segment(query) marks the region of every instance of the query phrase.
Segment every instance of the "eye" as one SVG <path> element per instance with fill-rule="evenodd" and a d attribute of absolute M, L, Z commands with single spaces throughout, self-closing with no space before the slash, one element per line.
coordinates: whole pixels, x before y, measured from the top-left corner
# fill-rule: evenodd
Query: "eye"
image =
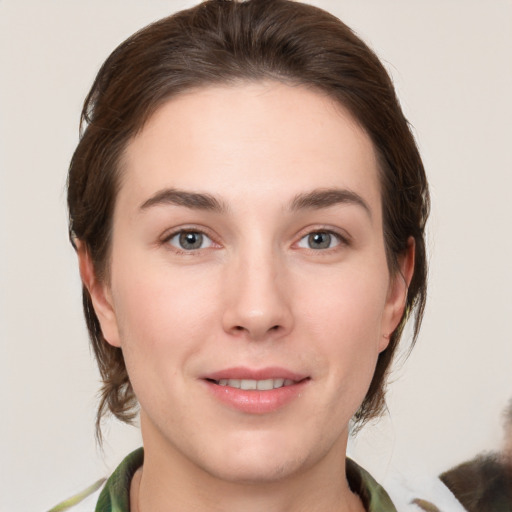
<path fill-rule="evenodd" d="M 328 249 L 338 246 L 341 242 L 340 237 L 338 234 L 328 231 L 316 231 L 310 233 L 299 240 L 298 247 L 317 250 Z"/>
<path fill-rule="evenodd" d="M 166 242 L 180 250 L 191 251 L 208 248 L 213 246 L 213 241 L 205 234 L 199 231 L 189 230 L 181 230 L 170 237 Z"/>

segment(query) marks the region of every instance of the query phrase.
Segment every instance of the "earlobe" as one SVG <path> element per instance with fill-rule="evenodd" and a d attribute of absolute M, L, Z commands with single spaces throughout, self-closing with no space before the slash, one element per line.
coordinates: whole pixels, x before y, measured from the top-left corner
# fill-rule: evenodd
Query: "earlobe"
<path fill-rule="evenodd" d="M 384 320 L 382 330 L 381 342 L 379 348 L 381 352 L 386 349 L 392 334 L 400 322 L 404 313 L 407 301 L 408 290 L 414 273 L 415 251 L 415 241 L 413 237 L 409 237 L 407 247 L 403 254 L 398 257 L 398 269 L 391 278 L 389 287 Z"/>
<path fill-rule="evenodd" d="M 95 312 L 100 324 L 103 336 L 108 343 L 116 347 L 120 347 L 120 340 L 116 317 L 112 299 L 109 287 L 104 283 L 100 282 L 97 278 L 93 263 L 87 246 L 82 242 L 77 239 L 76 243 L 80 274 L 82 282 L 89 293 Z"/>

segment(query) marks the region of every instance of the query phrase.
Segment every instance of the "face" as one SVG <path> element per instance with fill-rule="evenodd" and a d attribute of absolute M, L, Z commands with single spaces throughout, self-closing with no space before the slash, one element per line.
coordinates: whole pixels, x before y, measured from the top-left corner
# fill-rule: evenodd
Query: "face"
<path fill-rule="evenodd" d="M 105 338 L 122 349 L 131 381 L 141 406 L 141 419 L 146 450 L 223 479 L 250 481 L 273 480 L 326 464 L 339 465 L 344 456 L 349 420 L 362 402 L 372 378 L 377 357 L 401 317 L 406 287 L 403 278 L 390 276 L 385 254 L 377 163 L 370 139 L 345 110 L 320 93 L 303 88 L 271 82 L 201 89 L 172 99 L 160 108 L 127 147 L 121 167 L 122 179 L 114 216 L 109 283 L 88 283 Z"/>

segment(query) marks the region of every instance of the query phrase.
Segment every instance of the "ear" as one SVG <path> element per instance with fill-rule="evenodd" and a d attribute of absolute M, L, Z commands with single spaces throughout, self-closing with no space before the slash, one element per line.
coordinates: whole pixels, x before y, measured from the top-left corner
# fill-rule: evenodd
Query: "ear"
<path fill-rule="evenodd" d="M 414 273 L 415 251 L 415 241 L 413 237 L 409 237 L 407 247 L 403 254 L 399 255 L 398 260 L 398 268 L 391 277 L 390 280 L 385 309 L 383 317 L 382 328 L 379 350 L 382 351 L 387 348 L 391 335 L 398 325 L 403 315 L 406 304 L 408 289 Z"/>
<path fill-rule="evenodd" d="M 89 292 L 96 315 L 99 321 L 104 339 L 111 345 L 117 347 L 121 346 L 118 326 L 110 290 L 108 285 L 99 281 L 96 275 L 90 253 L 87 247 L 83 242 L 76 240 L 77 253 L 81 278 L 83 284 Z"/>

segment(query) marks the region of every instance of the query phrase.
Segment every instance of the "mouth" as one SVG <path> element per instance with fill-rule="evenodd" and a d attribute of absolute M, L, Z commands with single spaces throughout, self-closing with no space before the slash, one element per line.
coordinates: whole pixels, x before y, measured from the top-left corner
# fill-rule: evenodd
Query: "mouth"
<path fill-rule="evenodd" d="M 294 385 L 306 379 L 295 380 L 287 378 L 272 378 L 260 380 L 252 379 L 242 379 L 224 378 L 219 380 L 211 379 L 206 379 L 209 381 L 220 386 L 225 386 L 246 391 L 251 390 L 266 391 Z"/>
<path fill-rule="evenodd" d="M 299 399 L 308 387 L 312 377 L 295 373 L 285 369 L 273 367 L 275 368 L 258 369 L 238 368 L 227 369 L 202 377 L 209 391 L 219 402 L 243 413 L 260 415 L 274 412 Z"/>

